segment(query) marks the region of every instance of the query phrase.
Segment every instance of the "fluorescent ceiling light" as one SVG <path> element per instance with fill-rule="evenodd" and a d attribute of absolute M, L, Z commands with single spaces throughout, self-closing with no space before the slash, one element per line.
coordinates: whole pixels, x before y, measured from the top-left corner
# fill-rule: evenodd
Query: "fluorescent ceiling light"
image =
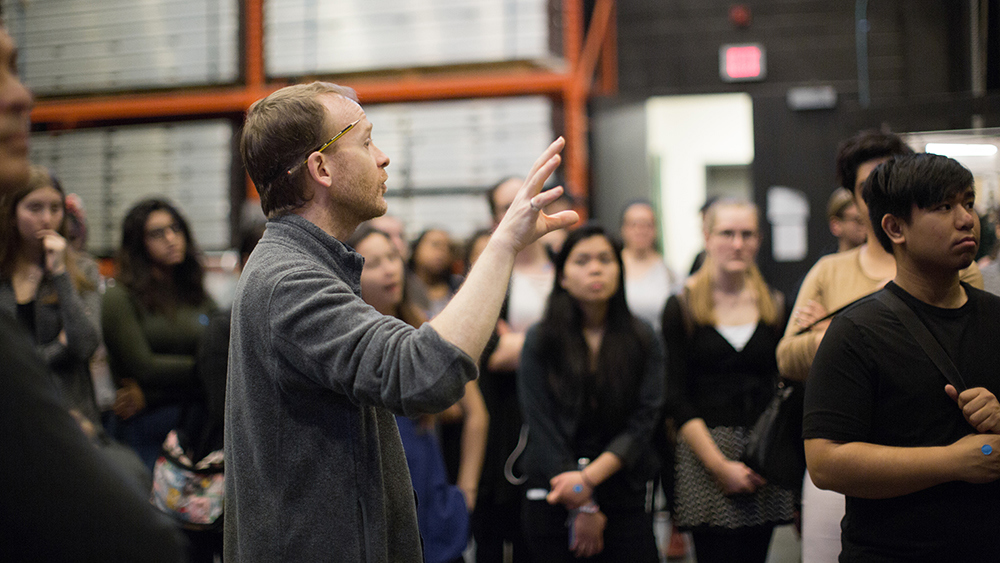
<path fill-rule="evenodd" d="M 927 143 L 925 147 L 926 152 L 952 157 L 971 156 L 994 156 L 998 151 L 997 146 L 993 144 L 967 144 L 945 143 Z"/>

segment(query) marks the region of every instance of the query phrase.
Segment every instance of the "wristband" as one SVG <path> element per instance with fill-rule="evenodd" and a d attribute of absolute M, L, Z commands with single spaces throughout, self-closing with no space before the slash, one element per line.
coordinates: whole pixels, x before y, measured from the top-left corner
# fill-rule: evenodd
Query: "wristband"
<path fill-rule="evenodd" d="M 579 507 L 577 510 L 582 513 L 590 514 L 594 514 L 599 513 L 600 509 L 599 505 L 592 501 L 591 501 L 586 504 Z"/>

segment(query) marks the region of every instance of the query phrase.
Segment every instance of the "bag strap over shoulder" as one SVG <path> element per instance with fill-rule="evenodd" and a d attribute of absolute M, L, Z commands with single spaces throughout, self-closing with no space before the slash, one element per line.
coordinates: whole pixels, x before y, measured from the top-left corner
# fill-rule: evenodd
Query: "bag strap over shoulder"
<path fill-rule="evenodd" d="M 965 382 L 954 363 L 931 333 L 927 327 L 906 303 L 898 296 L 886 288 L 875 296 L 894 313 L 950 383 L 960 392 L 967 389 Z"/>

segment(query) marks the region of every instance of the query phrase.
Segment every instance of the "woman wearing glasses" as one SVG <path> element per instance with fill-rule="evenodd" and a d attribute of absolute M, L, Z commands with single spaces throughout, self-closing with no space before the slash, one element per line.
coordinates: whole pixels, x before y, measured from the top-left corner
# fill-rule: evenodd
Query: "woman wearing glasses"
<path fill-rule="evenodd" d="M 135 449 L 151 472 L 168 431 L 179 426 L 183 415 L 192 413 L 192 406 L 201 406 L 201 391 L 193 369 L 198 342 L 216 306 L 203 287 L 203 270 L 187 222 L 172 205 L 161 199 L 147 199 L 136 204 L 127 214 L 123 222 L 121 246 L 117 256 L 118 266 L 117 283 L 109 285 L 103 299 L 102 324 L 112 373 L 120 387 L 114 406 L 115 415 L 122 421 L 118 436 Z"/>
<path fill-rule="evenodd" d="M 65 195 L 59 183 L 42 167 L 32 166 L 28 182 L 21 189 L 4 197 L 0 203 L 0 284 L 0 308 L 19 320 L 33 337 L 39 353 L 46 361 L 61 399 L 66 407 L 93 425 L 100 425 L 100 420 L 89 369 L 89 361 L 99 344 L 98 316 L 100 303 L 97 266 L 91 259 L 70 249 L 65 237 L 66 231 Z"/>
<path fill-rule="evenodd" d="M 692 533 L 699 563 L 724 562 L 765 562 L 774 525 L 792 520 L 793 494 L 770 484 L 739 460 L 747 439 L 747 430 L 766 407 L 772 395 L 777 376 L 775 349 L 783 328 L 784 312 L 781 296 L 766 285 L 754 261 L 760 242 L 757 208 L 750 203 L 734 200 L 719 200 L 706 211 L 704 228 L 706 260 L 702 268 L 687 281 L 683 293 L 669 298 L 663 314 L 663 334 L 667 348 L 667 411 L 677 431 L 675 509 L 679 527 Z"/>

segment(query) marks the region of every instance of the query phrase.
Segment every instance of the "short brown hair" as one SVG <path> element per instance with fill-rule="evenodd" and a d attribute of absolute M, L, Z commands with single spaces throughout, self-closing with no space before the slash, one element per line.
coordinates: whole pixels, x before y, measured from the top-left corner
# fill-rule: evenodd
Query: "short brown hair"
<path fill-rule="evenodd" d="M 358 98 L 353 89 L 328 82 L 315 82 L 285 87 L 254 103 L 248 111 L 242 132 L 240 147 L 243 163 L 258 191 L 264 213 L 269 218 L 287 213 L 302 206 L 307 200 L 301 175 L 285 173 L 299 160 L 307 158 L 307 152 L 323 143 L 326 110 L 317 98 L 323 94 L 336 94 L 357 102 Z"/>

